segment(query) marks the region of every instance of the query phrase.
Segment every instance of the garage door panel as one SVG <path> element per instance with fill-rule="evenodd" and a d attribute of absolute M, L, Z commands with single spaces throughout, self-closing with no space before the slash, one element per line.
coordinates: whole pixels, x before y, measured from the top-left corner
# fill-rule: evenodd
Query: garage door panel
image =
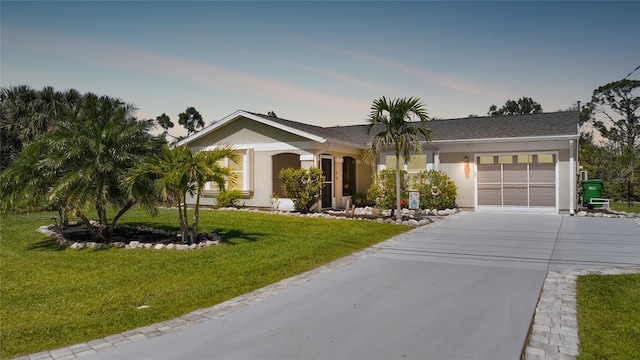
<path fill-rule="evenodd" d="M 501 183 L 501 164 L 482 164 L 478 166 L 478 171 L 477 175 L 479 183 Z"/>
<path fill-rule="evenodd" d="M 477 206 L 497 206 L 519 208 L 556 208 L 556 161 L 557 155 L 548 153 L 542 154 L 492 155 L 485 155 L 476 157 L 477 171 Z"/>
<path fill-rule="evenodd" d="M 504 164 L 503 173 L 503 181 L 506 183 L 516 183 L 527 184 L 527 164 Z"/>
<path fill-rule="evenodd" d="M 555 164 L 530 164 L 530 183 L 555 183 Z"/>
<path fill-rule="evenodd" d="M 530 206 L 555 207 L 555 185 L 530 185 Z"/>
<path fill-rule="evenodd" d="M 503 187 L 503 196 L 504 206 L 528 206 L 528 190 L 526 184 L 505 184 Z"/>
<path fill-rule="evenodd" d="M 502 190 L 500 184 L 486 184 L 480 185 L 479 183 L 478 188 L 478 205 L 502 205 Z"/>

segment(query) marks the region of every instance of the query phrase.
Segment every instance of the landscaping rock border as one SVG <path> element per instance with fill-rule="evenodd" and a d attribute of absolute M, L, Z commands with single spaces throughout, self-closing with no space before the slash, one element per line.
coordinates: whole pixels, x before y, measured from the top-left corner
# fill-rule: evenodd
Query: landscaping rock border
<path fill-rule="evenodd" d="M 85 242 L 81 241 L 71 241 L 67 239 L 61 234 L 52 229 L 58 225 L 53 224 L 39 227 L 36 231 L 42 233 L 55 240 L 58 245 L 66 246 L 72 249 L 101 249 L 114 247 L 119 248 L 131 249 L 182 250 L 187 250 L 207 248 L 211 246 L 216 246 L 221 244 L 221 237 L 217 234 L 213 233 L 209 234 L 199 234 L 200 240 L 198 243 L 187 244 L 177 243 L 147 243 L 138 241 L 102 243 L 89 241 Z M 158 234 L 158 235 L 179 237 L 177 233 L 143 226 L 129 227 L 129 228 Z"/>
<path fill-rule="evenodd" d="M 376 222 L 381 223 L 389 223 L 417 227 L 427 225 L 434 221 L 427 216 L 446 216 L 458 213 L 459 209 L 433 210 L 402 210 L 402 220 L 390 218 L 390 210 L 377 211 L 373 207 L 355 208 L 351 214 L 344 210 L 332 210 L 324 212 L 318 212 L 303 214 L 298 212 L 282 211 L 268 211 L 252 208 L 239 208 L 231 207 L 215 209 L 225 211 L 234 211 L 255 212 L 285 216 L 294 216 L 316 218 L 325 218 Z M 191 244 L 175 243 L 149 243 L 137 241 L 101 243 L 88 241 L 70 241 L 61 234 L 53 230 L 57 225 L 53 224 L 39 227 L 36 231 L 44 234 L 54 239 L 57 244 L 74 249 L 84 249 L 109 248 L 113 247 L 129 249 L 182 250 L 189 250 L 200 249 L 220 245 L 222 238 L 217 234 L 199 234 L 200 242 Z M 132 229 L 154 233 L 164 236 L 174 236 L 179 239 L 179 234 L 174 232 L 142 226 L 132 227 Z M 128 226 L 120 226 L 125 228 Z"/>
<path fill-rule="evenodd" d="M 606 209 L 600 210 L 582 210 L 577 212 L 576 216 L 581 217 L 593 217 L 614 218 L 640 218 L 640 213 L 630 213 L 623 211 L 618 211 Z"/>

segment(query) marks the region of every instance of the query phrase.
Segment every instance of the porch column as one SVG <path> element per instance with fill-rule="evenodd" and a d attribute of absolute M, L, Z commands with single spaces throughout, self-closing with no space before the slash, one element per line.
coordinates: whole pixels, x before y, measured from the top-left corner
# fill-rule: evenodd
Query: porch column
<path fill-rule="evenodd" d="M 336 207 L 341 208 L 345 206 L 342 204 L 343 190 L 343 166 L 344 159 L 341 157 L 334 157 L 334 182 L 333 180 L 334 187 L 334 192 Z"/>
<path fill-rule="evenodd" d="M 570 176 L 570 200 L 569 207 L 570 215 L 574 215 L 575 209 L 577 180 L 576 175 L 576 164 L 574 152 L 574 140 L 569 140 L 570 157 L 569 159 L 570 173 L 569 178 Z"/>
<path fill-rule="evenodd" d="M 434 162 L 433 164 L 434 158 L 434 152 L 430 151 L 428 151 L 426 152 L 427 158 L 426 170 L 429 171 L 434 169 Z"/>
<path fill-rule="evenodd" d="M 439 171 L 440 161 L 440 154 L 439 150 L 435 150 L 434 153 L 434 170 Z"/>
<path fill-rule="evenodd" d="M 242 190 L 253 191 L 253 160 L 253 149 L 247 149 L 243 155 L 243 179 Z"/>
<path fill-rule="evenodd" d="M 300 155 L 300 167 L 304 169 L 308 169 L 312 167 L 319 167 L 316 163 L 316 157 L 312 154 L 303 154 L 305 155 Z"/>

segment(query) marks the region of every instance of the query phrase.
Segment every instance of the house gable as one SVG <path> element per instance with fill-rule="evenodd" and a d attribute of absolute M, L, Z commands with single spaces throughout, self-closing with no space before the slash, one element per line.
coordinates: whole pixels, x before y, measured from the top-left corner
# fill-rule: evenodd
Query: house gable
<path fill-rule="evenodd" d="M 269 125 L 261 122 L 257 122 L 252 119 L 246 118 L 242 116 L 216 127 L 215 131 L 211 131 L 204 135 L 188 143 L 191 148 L 203 148 L 225 144 L 232 144 L 237 147 L 243 145 L 265 144 L 286 143 L 312 143 L 309 138 L 292 133 Z"/>

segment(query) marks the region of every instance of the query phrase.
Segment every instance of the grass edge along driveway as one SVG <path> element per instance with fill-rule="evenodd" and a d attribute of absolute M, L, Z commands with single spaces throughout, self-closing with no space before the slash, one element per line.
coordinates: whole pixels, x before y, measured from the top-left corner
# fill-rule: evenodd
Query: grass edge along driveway
<path fill-rule="evenodd" d="M 223 245 L 199 250 L 179 251 L 147 249 L 92 249 L 74 250 L 61 247 L 34 230 L 38 227 L 52 223 L 53 213 L 8 216 L 0 219 L 0 358 L 9 358 L 84 342 L 177 317 L 200 308 L 208 307 L 335 260 L 409 230 L 409 227 L 375 222 L 297 217 L 258 213 L 223 211 L 202 211 L 200 224 L 201 232 L 217 231 L 223 238 Z M 120 220 L 120 224 L 142 224 L 178 231 L 177 210 L 163 210 L 155 217 L 148 216 L 142 210 L 133 209 Z M 149 308 L 137 309 L 144 305 Z"/>
<path fill-rule="evenodd" d="M 592 275 L 579 276 L 577 280 L 577 312 L 579 339 L 580 339 L 578 360 L 605 359 L 616 359 L 625 360 L 640 359 L 640 274 L 608 275 Z"/>

